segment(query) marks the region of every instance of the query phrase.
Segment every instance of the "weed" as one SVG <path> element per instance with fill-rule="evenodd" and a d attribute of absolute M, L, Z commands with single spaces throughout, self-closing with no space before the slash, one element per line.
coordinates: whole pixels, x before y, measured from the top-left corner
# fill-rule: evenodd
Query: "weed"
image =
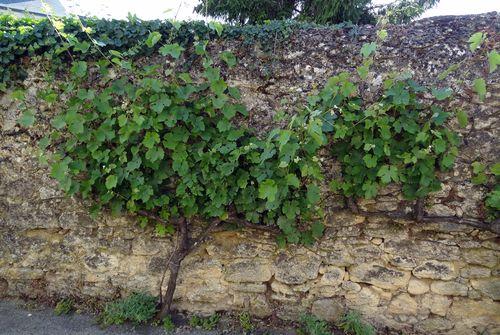
<path fill-rule="evenodd" d="M 240 325 L 245 332 L 245 333 L 248 332 L 252 331 L 254 328 L 250 315 L 246 312 L 243 312 L 239 314 L 239 321 Z"/>
<path fill-rule="evenodd" d="M 171 317 L 172 316 L 168 316 L 163 319 L 163 324 L 162 326 L 163 328 L 167 333 L 170 332 L 174 331 L 176 327 Z"/>
<path fill-rule="evenodd" d="M 69 314 L 73 309 L 74 302 L 70 299 L 63 299 L 58 302 L 54 310 L 54 314 L 59 316 Z"/>
<path fill-rule="evenodd" d="M 189 323 L 190 326 L 194 328 L 201 328 L 201 329 L 209 331 L 214 329 L 217 325 L 220 319 L 220 315 L 216 314 L 214 314 L 208 317 L 202 317 L 194 315 L 190 318 Z"/>
<path fill-rule="evenodd" d="M 300 330 L 300 334 L 307 335 L 330 335 L 331 333 L 327 322 L 320 319 L 312 315 L 302 315 L 300 319 L 302 326 Z"/>
<path fill-rule="evenodd" d="M 351 311 L 344 316 L 340 325 L 340 328 L 349 334 L 356 335 L 375 335 L 375 329 L 370 325 L 363 322 L 359 313 L 354 311 Z"/>
<path fill-rule="evenodd" d="M 132 293 L 129 297 L 121 299 L 117 301 L 106 304 L 104 309 L 99 318 L 99 322 L 105 326 L 116 324 L 121 324 L 127 321 L 133 322 L 135 324 L 143 323 L 153 318 L 156 312 L 156 298 L 148 294 L 142 293 Z"/>

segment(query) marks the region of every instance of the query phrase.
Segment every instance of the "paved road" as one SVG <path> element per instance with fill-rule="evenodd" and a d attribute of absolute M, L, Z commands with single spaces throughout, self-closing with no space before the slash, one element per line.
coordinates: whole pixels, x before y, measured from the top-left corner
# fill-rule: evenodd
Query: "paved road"
<path fill-rule="evenodd" d="M 96 325 L 95 319 L 91 315 L 73 314 L 66 316 L 55 316 L 52 309 L 34 310 L 29 310 L 24 307 L 22 303 L 11 301 L 4 301 L 0 300 L 0 335 L 133 335 L 166 335 L 162 328 L 145 326 L 141 327 L 125 326 L 115 326 L 103 329 Z M 188 331 L 179 329 L 174 333 L 178 334 L 195 335 L 202 335 L 217 334 L 214 332 L 208 332 Z"/>

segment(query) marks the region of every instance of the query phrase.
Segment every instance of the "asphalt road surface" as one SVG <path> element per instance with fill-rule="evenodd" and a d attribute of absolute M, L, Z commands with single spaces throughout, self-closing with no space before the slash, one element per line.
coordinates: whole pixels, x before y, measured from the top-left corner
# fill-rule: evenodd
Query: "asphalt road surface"
<path fill-rule="evenodd" d="M 32 310 L 26 308 L 22 302 L 0 300 L 0 335 L 166 335 L 166 332 L 160 327 L 145 326 L 135 327 L 133 325 L 113 326 L 104 329 L 97 325 L 94 317 L 90 315 L 72 313 L 66 316 L 56 316 L 50 308 Z M 217 334 L 222 332 L 207 332 L 178 329 L 173 334 L 202 335 Z"/>

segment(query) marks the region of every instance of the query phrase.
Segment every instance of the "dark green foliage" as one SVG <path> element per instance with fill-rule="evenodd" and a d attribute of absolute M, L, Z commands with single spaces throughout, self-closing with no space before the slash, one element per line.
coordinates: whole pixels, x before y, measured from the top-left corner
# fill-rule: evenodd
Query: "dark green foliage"
<path fill-rule="evenodd" d="M 54 314 L 59 316 L 69 314 L 73 309 L 73 307 L 74 303 L 72 299 L 64 299 L 60 301 L 59 301 L 56 306 L 54 310 Z"/>
<path fill-rule="evenodd" d="M 332 125 L 326 130 L 333 133 L 332 154 L 338 157 L 343 167 L 343 181 L 335 180 L 331 182 L 332 189 L 347 196 L 370 198 L 376 197 L 379 187 L 394 182 L 402 184 L 404 196 L 408 199 L 421 198 L 431 192 L 439 190 L 441 185 L 436 173 L 437 169 L 448 170 L 453 167 L 454 160 L 458 153 L 457 147 L 460 142 L 458 136 L 443 124 L 451 115 L 436 105 L 429 107 L 420 103 L 417 97 L 428 90 L 410 79 L 398 78 L 385 80 L 385 95 L 377 102 L 366 107 L 358 97 L 358 87 L 349 81 L 349 74 L 343 73 L 330 79 L 317 98 L 311 99 L 311 109 L 321 110 L 326 122 Z"/>
<path fill-rule="evenodd" d="M 301 324 L 301 327 L 298 332 L 302 335 L 330 335 L 332 334 L 330 330 L 327 322 L 318 318 L 313 315 L 307 314 L 301 316 L 300 320 Z"/>
<path fill-rule="evenodd" d="M 99 317 L 99 322 L 105 326 L 122 324 L 127 321 L 136 324 L 144 323 L 152 319 L 157 311 L 156 308 L 157 298 L 145 293 L 132 293 L 129 297 L 121 299 L 117 301 L 108 303 Z"/>
<path fill-rule="evenodd" d="M 427 10 L 431 8 L 437 4 L 440 0 L 399 0 L 391 3 L 386 6 L 381 7 L 379 11 L 378 10 L 378 15 L 382 15 L 386 16 L 390 23 L 405 23 L 409 22 L 413 19 L 418 17 L 424 13 Z"/>
<path fill-rule="evenodd" d="M 377 18 L 384 15 L 392 22 L 396 23 L 407 22 L 419 16 L 426 10 L 435 5 L 440 0 L 397 0 L 386 5 L 375 5 L 372 0 L 256 0 L 252 1 L 240 0 L 200 0 L 199 4 L 195 7 L 195 11 L 203 15 L 216 17 L 234 23 L 243 24 L 248 23 L 252 24 L 259 23 L 269 20 L 297 18 L 301 20 L 323 24 L 336 24 L 344 22 L 351 22 L 355 24 L 375 23 Z"/>
<path fill-rule="evenodd" d="M 297 5 L 297 0 L 258 0 L 254 1 L 242 0 L 203 0 L 195 7 L 195 11 L 204 15 L 209 15 L 217 18 L 221 18 L 228 21 L 243 24 L 247 23 L 250 24 L 261 23 L 267 20 L 275 20 L 291 18 Z"/>
<path fill-rule="evenodd" d="M 204 330 L 210 331 L 214 329 L 217 325 L 220 319 L 220 315 L 218 314 L 214 314 L 208 317 L 203 317 L 194 315 L 190 318 L 189 323 L 190 326 L 194 328 L 200 328 Z"/>
<path fill-rule="evenodd" d="M 138 57 L 151 54 L 162 48 L 164 43 L 176 43 L 182 47 L 190 46 L 195 39 L 207 40 L 215 38 L 233 39 L 242 40 L 246 43 L 252 44 L 259 40 L 266 51 L 278 42 L 288 38 L 294 30 L 311 28 L 311 24 L 292 21 L 274 21 L 264 25 L 249 25 L 242 27 L 225 26 L 220 36 L 215 26 L 210 26 L 200 21 L 196 22 L 175 22 L 155 20 L 149 21 L 143 21 L 131 16 L 128 21 L 122 20 L 110 20 L 90 18 L 82 18 L 81 22 L 74 18 L 59 18 L 55 23 L 61 31 L 60 35 L 48 19 L 17 18 L 7 15 L 0 15 L 0 83 L 18 79 L 23 79 L 26 75 L 25 67 L 27 58 L 40 57 L 47 60 L 54 69 L 66 68 L 66 64 L 72 60 L 97 60 L 102 58 L 101 52 L 107 55 L 109 51 L 118 51 L 122 57 L 132 60 Z M 146 45 L 154 40 L 148 40 L 151 32 L 156 32 L 162 36 L 151 48 Z M 162 54 L 170 53 L 165 49 Z M 97 44 L 99 49 L 92 45 Z M 90 36 L 94 41 L 89 41 Z"/>
<path fill-rule="evenodd" d="M 370 325 L 363 322 L 359 313 L 351 311 L 346 315 L 345 315 L 340 324 L 340 328 L 348 334 L 351 335 L 375 335 L 376 333 L 374 328 Z"/>
<path fill-rule="evenodd" d="M 113 63 L 125 69 L 123 74 L 112 79 L 108 77 L 110 62 L 104 61 L 93 66 L 82 61 L 74 62 L 70 70 L 74 81 L 65 85 L 64 89 L 69 98 L 63 113 L 51 120 L 54 130 L 50 138 L 59 142 L 59 154 L 52 156 L 52 175 L 69 194 L 78 194 L 96 200 L 96 208 L 106 207 L 118 214 L 123 208 L 132 213 L 150 212 L 167 221 L 182 217 L 218 218 L 225 220 L 231 215 L 237 215 L 251 222 L 278 225 L 283 232 L 280 242 L 312 244 L 323 232 L 321 209 L 319 205 L 319 182 L 322 178 L 317 152 L 325 142 L 321 121 L 305 111 L 295 116 L 286 129 L 273 129 L 265 139 L 259 139 L 248 129 L 235 126 L 231 121 L 238 114 L 243 118 L 247 113 L 246 108 L 236 101 L 240 94 L 237 89 L 229 87 L 202 47 L 205 43 L 198 43 L 195 48 L 204 65 L 203 82 L 194 82 L 187 73 L 177 73 L 168 68 L 168 79 L 158 77 L 159 66 L 151 66 L 136 70 L 132 63 L 115 57 Z M 80 86 L 89 71 L 100 71 L 103 79 L 98 91 Z M 173 230 L 159 222 L 154 222 L 160 235 Z M 233 65 L 234 55 L 224 51 L 221 57 Z M 175 53 L 173 58 L 179 58 L 181 53 Z"/>
<path fill-rule="evenodd" d="M 300 18 L 304 20 L 314 22 L 320 24 L 332 24 L 344 22 L 351 22 L 357 24 L 375 23 L 375 18 L 374 13 L 369 10 L 372 0 L 304 0 L 302 5 L 303 7 Z"/>

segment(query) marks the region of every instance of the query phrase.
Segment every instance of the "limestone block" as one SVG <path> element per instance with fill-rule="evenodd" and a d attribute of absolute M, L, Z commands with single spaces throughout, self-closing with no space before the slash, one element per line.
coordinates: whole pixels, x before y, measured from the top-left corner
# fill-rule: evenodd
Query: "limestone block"
<path fill-rule="evenodd" d="M 350 281 L 344 281 L 342 284 L 342 289 L 347 291 L 351 291 L 358 292 L 361 290 L 361 285 L 360 285 L 357 283 Z"/>
<path fill-rule="evenodd" d="M 494 300 L 500 300 L 500 278 L 498 277 L 490 277 L 492 278 L 476 279 L 471 280 L 471 286 L 480 291 L 485 295 L 490 298 Z"/>
<path fill-rule="evenodd" d="M 408 290 L 407 288 L 408 293 L 415 295 L 420 295 L 425 293 L 429 291 L 430 289 L 429 285 L 426 281 L 412 277 L 409 281 L 408 286 Z"/>
<path fill-rule="evenodd" d="M 431 294 L 427 294 L 423 296 L 421 301 L 422 307 L 427 308 L 434 314 L 442 316 L 446 316 L 447 313 L 452 302 L 452 299 L 442 295 Z"/>
<path fill-rule="evenodd" d="M 444 318 L 437 317 L 433 317 L 425 320 L 420 321 L 415 327 L 418 331 L 424 334 L 433 334 L 435 333 L 452 329 L 455 325 L 450 321 Z"/>
<path fill-rule="evenodd" d="M 368 283 L 384 289 L 394 289 L 404 287 L 407 285 L 410 277 L 410 273 L 386 267 L 376 263 L 369 263 L 367 264 L 361 264 L 350 268 L 349 271 L 351 281 L 358 282 Z"/>
<path fill-rule="evenodd" d="M 484 329 L 486 325 L 492 324 L 496 325 L 500 324 L 500 304 L 489 299 L 477 300 L 470 300 L 462 298 L 458 300 L 454 300 L 447 318 L 453 322 L 457 322 L 456 329 L 468 329 L 472 330 L 473 328 Z M 474 334 L 471 330 L 469 334 Z"/>
<path fill-rule="evenodd" d="M 277 280 L 287 284 L 301 284 L 318 277 L 319 268 L 321 263 L 320 259 L 308 254 L 298 255 L 292 256 L 286 253 L 281 253 L 278 257 L 275 264 L 276 269 L 275 278 Z"/>
<path fill-rule="evenodd" d="M 485 267 L 479 266 L 470 265 L 465 267 L 460 270 L 460 273 L 461 277 L 466 278 L 482 278 L 489 277 L 491 273 L 490 269 Z"/>
<path fill-rule="evenodd" d="M 324 273 L 319 282 L 319 285 L 324 286 L 337 286 L 341 284 L 345 273 L 344 269 L 332 267 L 328 269 L 328 271 Z"/>
<path fill-rule="evenodd" d="M 463 256 L 465 261 L 470 264 L 475 264 L 485 266 L 490 268 L 494 267 L 497 263 L 498 256 L 498 252 L 488 249 L 471 249 L 465 251 Z"/>
<path fill-rule="evenodd" d="M 285 295 L 293 295 L 295 294 L 291 287 L 283 283 L 282 283 L 275 280 L 271 282 L 271 288 L 273 292 L 279 293 Z"/>
<path fill-rule="evenodd" d="M 390 303 L 387 310 L 391 314 L 416 315 L 418 306 L 417 302 L 411 296 L 406 293 L 402 293 L 394 298 Z"/>
<path fill-rule="evenodd" d="M 226 271 L 224 279 L 231 282 L 265 282 L 270 280 L 273 273 L 271 264 L 267 261 L 262 259 L 244 259 L 242 260 L 238 260 L 228 265 Z"/>
<path fill-rule="evenodd" d="M 406 255 L 395 255 L 389 262 L 390 264 L 398 268 L 405 270 L 411 270 L 418 265 L 417 264 L 415 260 L 415 259 L 410 256 Z"/>
<path fill-rule="evenodd" d="M 435 260 L 429 260 L 424 262 L 418 266 L 412 271 L 413 275 L 419 278 L 427 278 L 434 279 L 449 280 L 453 279 L 457 277 L 456 270 L 454 264 L 449 262 L 443 262 Z"/>
<path fill-rule="evenodd" d="M 467 296 L 468 292 L 468 287 L 465 285 L 457 282 L 449 281 L 436 281 L 431 283 L 431 291 L 435 293 L 443 295 L 460 296 Z"/>
<path fill-rule="evenodd" d="M 336 322 L 340 320 L 345 313 L 345 309 L 343 305 L 337 300 L 333 299 L 322 299 L 313 301 L 311 313 L 323 320 L 330 322 Z"/>
<path fill-rule="evenodd" d="M 345 297 L 348 303 L 347 306 L 355 306 L 359 310 L 361 306 L 363 312 L 368 310 L 372 311 L 377 310 L 369 307 L 378 307 L 380 300 L 379 294 L 372 288 L 368 287 L 364 287 L 358 292 L 353 292 L 353 291 L 346 293 Z"/>
<path fill-rule="evenodd" d="M 160 250 L 165 249 L 165 246 L 169 243 L 165 243 L 164 247 L 158 240 L 143 238 L 145 237 L 137 236 L 132 242 L 132 253 L 135 255 L 146 255 L 151 256 L 156 254 L 160 252 Z"/>

